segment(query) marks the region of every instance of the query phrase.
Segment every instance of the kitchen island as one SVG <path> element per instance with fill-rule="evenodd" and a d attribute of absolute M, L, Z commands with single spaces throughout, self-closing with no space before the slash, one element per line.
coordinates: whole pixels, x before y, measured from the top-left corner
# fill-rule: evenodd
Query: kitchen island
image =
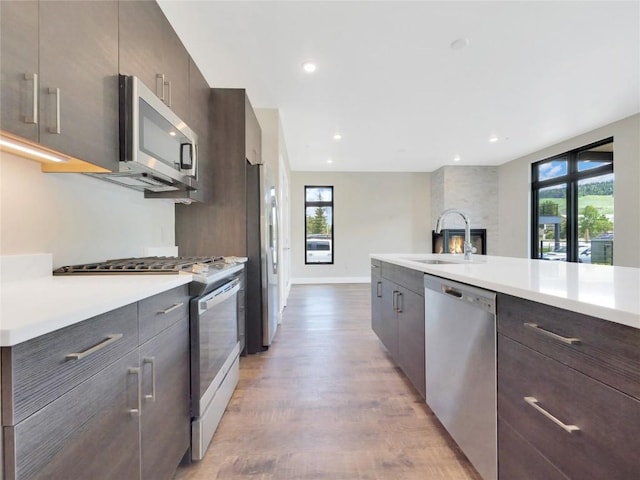
<path fill-rule="evenodd" d="M 371 258 L 429 274 L 552 306 L 596 317 L 640 329 L 640 269 L 634 268 L 524 259 L 508 257 L 474 255 L 471 262 L 465 262 L 460 254 L 372 254 Z M 453 262 L 433 264 L 423 261 L 434 261 Z"/>
<path fill-rule="evenodd" d="M 472 378 L 475 383 L 497 382 L 497 391 L 493 401 L 497 415 L 497 444 L 493 454 L 495 467 L 485 479 L 563 479 L 640 478 L 640 463 L 635 459 L 640 443 L 636 432 L 640 419 L 640 269 L 497 257 L 476 256 L 469 262 L 456 255 L 376 254 L 371 256 L 372 278 L 372 327 L 394 360 L 430 404 L 429 364 L 433 370 L 433 352 L 430 345 L 440 346 L 442 332 L 428 328 L 436 317 L 453 326 L 460 344 L 470 344 L 473 352 L 474 328 L 455 329 L 459 319 L 455 313 L 443 316 L 432 296 L 422 294 L 422 310 L 416 308 L 419 279 L 446 279 L 495 292 L 490 353 L 498 363 L 484 373 L 486 379 Z M 440 365 L 450 378 L 470 382 L 469 372 L 473 370 L 474 362 L 458 370 L 452 364 Z M 467 304 L 477 299 L 453 296 L 451 301 Z M 473 404 L 465 412 L 465 424 L 473 421 Z M 418 359 L 412 364 L 403 359 L 410 351 Z M 415 338 L 425 339 L 417 349 Z M 446 428 L 449 419 L 441 418 L 436 414 Z M 417 372 L 415 366 L 421 362 L 423 369 Z M 467 397 L 476 398 L 473 390 Z"/>

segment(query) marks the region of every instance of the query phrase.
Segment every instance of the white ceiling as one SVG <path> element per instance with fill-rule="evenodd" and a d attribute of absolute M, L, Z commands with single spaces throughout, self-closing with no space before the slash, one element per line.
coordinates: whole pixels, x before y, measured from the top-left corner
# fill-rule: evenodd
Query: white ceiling
<path fill-rule="evenodd" d="M 640 1 L 499 2 L 377 1 L 256 1 L 191 1 L 159 0 L 160 6 L 210 84 L 215 87 L 246 88 L 254 108 L 279 108 L 292 170 L 317 171 L 432 171 L 444 165 L 498 165 L 640 111 Z M 309 58 L 318 64 L 314 74 L 303 73 L 300 65 Z M 468 38 L 468 47 L 458 51 L 449 47 L 458 38 Z M 332 139 L 335 132 L 343 134 L 340 141 Z M 491 135 L 499 137 L 497 142 L 489 143 Z"/>

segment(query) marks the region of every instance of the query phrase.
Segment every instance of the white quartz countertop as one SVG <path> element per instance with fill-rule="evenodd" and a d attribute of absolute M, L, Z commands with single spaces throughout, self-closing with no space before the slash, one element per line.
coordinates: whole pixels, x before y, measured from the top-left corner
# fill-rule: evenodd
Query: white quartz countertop
<path fill-rule="evenodd" d="M 640 268 L 634 268 L 584 264 L 556 261 L 534 260 L 506 257 L 473 255 L 472 262 L 464 262 L 462 255 L 436 254 L 370 254 L 371 258 L 395 264 L 456 281 L 600 318 L 636 328 L 640 328 Z M 419 261 L 438 259 L 456 263 L 428 264 Z"/>
<path fill-rule="evenodd" d="M 52 276 L 50 267 L 47 275 L 43 274 L 34 278 L 7 275 L 8 268 L 3 268 L 0 286 L 0 346 L 11 346 L 90 318 L 109 311 L 191 282 L 192 278 L 191 274 L 169 275 L 118 275 Z"/>

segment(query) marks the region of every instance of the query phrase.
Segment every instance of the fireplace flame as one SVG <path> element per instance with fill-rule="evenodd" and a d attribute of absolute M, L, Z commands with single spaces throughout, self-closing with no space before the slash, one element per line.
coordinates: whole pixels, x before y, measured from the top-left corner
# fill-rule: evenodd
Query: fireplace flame
<path fill-rule="evenodd" d="M 452 253 L 456 254 L 463 253 L 464 251 L 464 238 L 459 236 L 453 236 L 449 238 L 449 252 Z"/>

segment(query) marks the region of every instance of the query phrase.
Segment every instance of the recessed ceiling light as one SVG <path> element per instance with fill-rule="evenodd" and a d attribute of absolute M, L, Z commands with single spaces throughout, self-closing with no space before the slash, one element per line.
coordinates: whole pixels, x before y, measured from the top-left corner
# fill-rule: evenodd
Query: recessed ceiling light
<path fill-rule="evenodd" d="M 450 48 L 453 50 L 461 50 L 465 48 L 469 45 L 469 40 L 466 38 L 459 38 L 450 43 Z"/>
<path fill-rule="evenodd" d="M 460 162 L 461 159 L 460 156 L 455 156 L 453 159 L 454 162 Z"/>
<path fill-rule="evenodd" d="M 303 70 L 308 73 L 312 73 L 316 71 L 317 67 L 317 66 L 314 62 L 310 61 L 307 61 L 302 64 L 302 66 Z"/>
<path fill-rule="evenodd" d="M 337 133 L 333 135 L 333 139 L 336 140 L 340 140 L 342 137 L 343 136 L 339 133 Z"/>
<path fill-rule="evenodd" d="M 176 132 L 174 131 L 170 131 L 169 134 L 171 136 L 176 136 Z"/>
<path fill-rule="evenodd" d="M 498 141 L 498 137 L 494 135 L 489 138 L 489 142 L 494 143 Z"/>
<path fill-rule="evenodd" d="M 333 162 L 333 161 L 330 157 L 328 160 L 327 158 L 327 163 L 330 164 L 334 163 Z"/>

